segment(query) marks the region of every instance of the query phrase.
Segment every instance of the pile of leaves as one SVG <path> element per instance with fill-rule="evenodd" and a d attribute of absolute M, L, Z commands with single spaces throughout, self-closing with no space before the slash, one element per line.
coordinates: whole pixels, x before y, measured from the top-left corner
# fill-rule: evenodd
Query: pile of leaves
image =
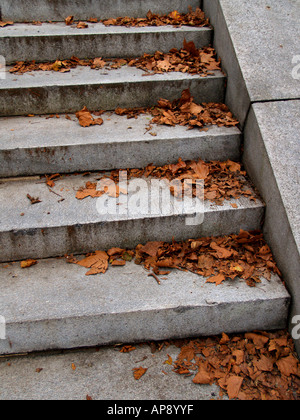
<path fill-rule="evenodd" d="M 154 14 L 150 11 L 147 13 L 146 18 L 142 18 L 120 17 L 115 19 L 111 19 L 103 20 L 102 23 L 107 26 L 121 26 L 134 27 L 157 26 L 163 26 L 167 25 L 180 26 L 191 26 L 200 27 L 209 26 L 209 19 L 207 19 L 204 12 L 199 8 L 194 11 L 190 6 L 188 14 L 182 14 L 177 11 L 176 10 L 167 15 L 162 15 Z"/>
<path fill-rule="evenodd" d="M 197 127 L 201 128 L 207 125 L 230 126 L 236 126 L 240 123 L 233 117 L 233 115 L 225 104 L 208 103 L 204 103 L 200 105 L 194 102 L 194 100 L 189 89 L 182 91 L 181 98 L 172 102 L 168 100 L 162 99 L 159 101 L 157 106 L 151 109 L 151 113 L 154 117 L 151 123 L 159 124 L 160 125 L 165 124 L 171 126 L 179 125 L 191 128 Z"/>
<path fill-rule="evenodd" d="M 188 376 L 193 376 L 193 383 L 202 385 L 215 383 L 221 387 L 220 398 L 225 394 L 231 399 L 248 400 L 300 400 L 300 364 L 296 356 L 293 341 L 289 334 L 285 331 L 269 332 L 258 331 L 251 333 L 231 335 L 222 334 L 222 336 L 198 339 L 179 343 L 181 351 L 173 366 L 176 373 Z"/>
<path fill-rule="evenodd" d="M 199 74 L 203 76 L 207 76 L 209 71 L 221 70 L 221 61 L 218 61 L 216 57 L 216 53 L 214 49 L 210 47 L 206 47 L 201 49 L 197 49 L 193 41 L 187 43 L 184 39 L 184 47 L 179 50 L 175 48 L 170 50 L 170 52 L 166 54 L 158 51 L 153 55 L 149 54 L 145 54 L 141 57 L 136 59 L 130 60 L 128 64 L 130 66 L 134 66 L 150 73 L 146 75 L 159 74 L 166 72 L 180 72 L 192 74 Z"/>
<path fill-rule="evenodd" d="M 184 45 L 181 50 L 173 49 L 167 54 L 157 51 L 154 55 L 145 54 L 141 57 L 133 59 L 117 59 L 105 60 L 101 57 L 87 60 L 80 59 L 74 56 L 67 60 L 56 60 L 55 62 L 37 63 L 35 61 L 29 62 L 19 61 L 8 71 L 21 75 L 28 72 L 37 71 L 53 71 L 65 73 L 79 66 L 88 66 L 92 69 L 98 70 L 103 68 L 110 69 L 117 69 L 125 65 L 134 66 L 147 72 L 147 76 L 171 71 L 202 75 L 207 76 L 210 71 L 221 70 L 221 62 L 217 60 L 215 50 L 209 46 L 201 49 L 197 49 L 193 41 L 189 42 L 184 41 Z"/>
<path fill-rule="evenodd" d="M 236 126 L 240 123 L 233 115 L 225 104 L 219 103 L 205 103 L 199 104 L 195 103 L 193 98 L 189 89 L 182 91 L 181 98 L 173 101 L 172 102 L 166 99 L 160 99 L 155 107 L 143 108 L 116 108 L 114 113 L 120 116 L 127 116 L 128 119 L 137 117 L 142 114 L 149 114 L 153 117 L 149 124 L 147 131 L 152 130 L 152 124 L 173 126 L 177 125 L 186 126 L 190 129 L 197 127 L 204 130 L 207 130 L 206 126 L 215 125 L 222 127 L 229 127 Z M 85 106 L 84 109 L 76 114 L 80 116 L 82 112 L 89 112 L 92 121 L 92 114 L 99 116 L 105 112 L 101 111 L 91 112 Z M 82 125 L 79 118 L 79 123 L 86 128 L 89 124 Z"/>
<path fill-rule="evenodd" d="M 262 276 L 270 281 L 272 273 L 281 274 L 274 260 L 271 250 L 264 240 L 262 233 L 258 231 L 248 232 L 241 230 L 240 234 L 221 237 L 207 237 L 180 242 L 173 241 L 172 243 L 162 242 L 149 242 L 145 245 L 140 244 L 133 250 L 114 248 L 107 251 L 97 251 L 88 255 L 83 259 L 79 261 L 72 256 L 66 257 L 68 262 L 77 264 L 90 269 L 85 275 L 93 275 L 107 272 L 109 266 L 123 266 L 128 261 L 134 260 L 137 265 L 143 265 L 160 284 L 157 276 L 170 274 L 170 269 L 177 269 L 183 271 L 189 271 L 207 278 L 207 282 L 219 285 L 227 280 L 242 279 L 251 287 L 255 287 Z"/>

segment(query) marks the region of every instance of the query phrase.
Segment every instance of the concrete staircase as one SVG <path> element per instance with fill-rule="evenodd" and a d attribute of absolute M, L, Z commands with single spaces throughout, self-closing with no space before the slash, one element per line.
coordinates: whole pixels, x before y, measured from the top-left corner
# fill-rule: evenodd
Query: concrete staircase
<path fill-rule="evenodd" d="M 174 206 L 166 213 L 150 217 L 113 215 L 99 215 L 94 200 L 77 201 L 74 192 L 88 181 L 97 179 L 95 172 L 124 168 L 139 168 L 151 163 L 158 165 L 174 163 L 179 159 L 230 160 L 239 161 L 241 157 L 242 133 L 238 128 L 210 127 L 208 131 L 188 130 L 183 127 L 155 127 L 155 137 L 144 129 L 150 118 L 144 115 L 132 120 L 108 114 L 103 115 L 104 125 L 84 129 L 74 122 L 75 118 L 65 119 L 64 113 L 73 113 L 83 108 L 112 110 L 118 107 L 152 106 L 162 97 L 172 100 L 179 97 L 183 89 L 189 89 L 197 102 L 224 102 L 227 76 L 218 71 L 206 77 L 194 76 L 181 73 L 166 73 L 144 78 L 141 70 L 125 66 L 117 70 L 97 72 L 85 67 L 74 69 L 68 74 L 41 72 L 19 76 L 7 73 L 6 80 L 0 80 L 0 206 L 1 210 L 0 233 L 0 315 L 6 319 L 6 340 L 0 340 L 0 353 L 4 354 L 90 346 L 120 342 L 155 340 L 263 329 L 268 330 L 286 327 L 290 298 L 279 277 L 273 276 L 270 282 L 262 278 L 262 284 L 254 290 L 239 280 L 217 286 L 206 283 L 205 279 L 187 272 L 174 272 L 159 287 L 141 267 L 131 263 L 97 277 L 87 278 L 82 268 L 57 258 L 66 254 L 81 254 L 114 246 L 129 247 L 155 240 L 172 241 L 207 236 L 219 236 L 262 228 L 265 205 L 259 198 L 254 202 L 244 198 L 228 201 L 222 206 L 205 203 L 205 222 L 198 226 L 186 226 L 185 219 L 195 213 L 187 210 L 182 214 Z M 2 18 L 21 23 L 0 30 L 0 53 L 6 57 L 8 64 L 20 60 L 47 60 L 66 59 L 74 55 L 80 58 L 110 57 L 128 57 L 181 47 L 184 39 L 193 40 L 198 47 L 209 45 L 213 38 L 213 28 L 160 27 L 136 28 L 106 28 L 101 24 L 90 24 L 85 32 L 68 27 L 63 23 L 34 26 L 22 22 L 43 20 L 62 21 L 69 13 L 79 19 L 145 15 L 150 7 L 153 12 L 168 13 L 173 10 L 186 11 L 188 5 L 199 6 L 199 1 L 180 1 L 141 2 L 137 0 L 108 2 L 88 1 L 82 5 L 68 0 L 58 2 L 46 1 L 34 3 L 23 1 L 17 9 L 12 1 L 4 1 L 1 7 Z M 50 191 L 39 175 L 61 173 L 70 175 L 58 180 Z M 39 259 L 38 265 L 23 271 L 18 264 L 9 263 L 28 258 Z M 27 194 L 42 201 L 37 205 L 30 205 Z M 60 118 L 44 118 L 38 114 L 59 114 Z M 92 172 L 88 177 L 77 173 Z"/>

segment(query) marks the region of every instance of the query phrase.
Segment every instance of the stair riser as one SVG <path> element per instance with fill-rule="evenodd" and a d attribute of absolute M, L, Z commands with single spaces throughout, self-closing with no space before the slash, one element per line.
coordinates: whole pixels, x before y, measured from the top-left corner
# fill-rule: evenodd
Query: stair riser
<path fill-rule="evenodd" d="M 49 21 L 63 21 L 67 16 L 74 15 L 75 19 L 86 20 L 94 16 L 99 19 L 116 18 L 120 16 L 145 17 L 150 8 L 152 13 L 165 14 L 175 10 L 185 14 L 188 10 L 188 6 L 195 8 L 202 4 L 202 0 L 189 0 L 188 2 L 180 0 L 166 0 L 154 1 L 132 0 L 115 0 L 111 1 L 89 0 L 82 2 L 71 0 L 1 0 L 1 11 L 3 20 L 12 20 L 16 22 Z"/>
<path fill-rule="evenodd" d="M 5 52 L 5 57 L 7 64 L 14 63 L 18 61 L 35 61 L 39 62 L 69 59 L 73 56 L 83 59 L 90 59 L 98 57 L 113 58 L 130 58 L 142 56 L 145 53 L 153 54 L 158 50 L 162 52 L 168 52 L 173 48 L 182 48 L 184 40 L 193 41 L 198 48 L 210 45 L 212 42 L 213 31 L 207 28 L 192 30 L 186 29 L 175 29 L 171 27 L 168 31 L 157 28 L 152 31 L 131 31 L 125 30 L 121 33 L 115 32 L 113 34 L 111 29 L 102 29 L 102 34 L 95 30 L 94 33 L 86 34 L 82 30 L 80 34 L 67 27 L 61 30 L 61 35 L 46 35 L 28 36 L 28 27 L 18 36 L 13 32 L 14 26 L 7 29 L 6 37 L 0 37 L 0 51 Z"/>
<path fill-rule="evenodd" d="M 181 94 L 184 89 L 190 89 L 194 97 L 197 102 L 224 102 L 225 78 L 221 76 L 211 76 L 207 78 L 177 78 L 177 80 L 168 78 L 154 79 L 144 77 L 145 81 L 141 82 L 129 78 L 127 83 L 99 83 L 85 84 L 83 79 L 82 84 L 55 86 L 14 88 L 6 89 L 4 88 L 0 89 L 0 116 L 12 116 L 34 114 L 47 114 L 71 112 L 76 112 L 86 106 L 91 110 L 113 110 L 119 107 L 125 108 L 154 106 L 161 97 L 171 100 L 177 99 Z"/>
<path fill-rule="evenodd" d="M 43 258 L 54 257 L 69 254 L 78 254 L 91 252 L 100 249 L 106 250 L 116 246 L 123 248 L 133 248 L 140 243 L 145 243 L 149 241 L 160 241 L 185 240 L 196 237 L 228 235 L 234 233 L 239 233 L 240 229 L 249 231 L 259 229 L 264 213 L 264 206 L 254 208 L 225 210 L 218 206 L 204 214 L 204 224 L 193 226 L 186 226 L 184 215 L 167 217 L 162 216 L 151 218 L 134 219 L 130 220 L 92 223 L 81 225 L 75 225 L 47 228 L 46 218 L 51 218 L 51 215 L 45 215 L 45 228 L 17 230 L 10 232 L 0 232 L 0 245 L 1 249 L 0 262 L 20 260 L 31 258 Z"/>
<path fill-rule="evenodd" d="M 237 333 L 246 331 L 265 330 L 276 330 L 286 328 L 286 322 L 288 314 L 289 298 L 283 297 L 279 299 L 242 302 L 234 301 L 217 304 L 209 304 L 201 306 L 181 307 L 157 310 L 148 310 L 137 312 L 120 313 L 116 314 L 110 313 L 98 316 L 87 316 L 79 318 L 68 318 L 57 320 L 49 320 L 11 324 L 7 324 L 7 333 L 9 340 L 0 340 L 0 354 L 9 354 L 57 349 L 65 349 L 122 343 L 128 343 L 164 340 L 193 337 L 218 335 L 224 332 L 229 333 Z"/>
<path fill-rule="evenodd" d="M 98 144 L 87 144 L 63 146 L 58 145 L 54 147 L 41 147 L 22 149 L 18 148 L 11 150 L 0 150 L 1 165 L 0 170 L 0 177 L 9 177 L 51 174 L 58 173 L 68 173 L 117 169 L 122 167 L 131 168 L 147 166 L 150 162 L 157 166 L 161 166 L 175 162 L 181 157 L 184 160 L 192 160 L 199 158 L 207 161 L 214 160 L 224 161 L 228 159 L 238 161 L 240 157 L 240 149 L 241 139 L 239 133 L 231 135 L 183 138 L 179 137 L 170 139 L 158 138 L 151 140 L 131 141 L 113 144 L 103 142 L 100 135 Z"/>

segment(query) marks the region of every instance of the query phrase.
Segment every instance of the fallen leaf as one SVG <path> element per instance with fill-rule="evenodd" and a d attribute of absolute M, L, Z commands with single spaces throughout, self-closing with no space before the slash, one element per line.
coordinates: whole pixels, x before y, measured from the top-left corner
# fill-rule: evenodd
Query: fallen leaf
<path fill-rule="evenodd" d="M 298 368 L 298 361 L 292 354 L 287 357 L 282 358 L 276 362 L 276 364 L 281 373 L 286 376 L 289 377 L 292 375 L 298 375 L 299 377 L 300 372 Z"/>
<path fill-rule="evenodd" d="M 28 259 L 26 260 L 21 262 L 20 264 L 22 269 L 31 267 L 32 266 L 37 264 L 39 262 L 36 260 L 32 259 Z"/>
<path fill-rule="evenodd" d="M 148 369 L 147 368 L 139 367 L 140 368 L 135 368 L 133 369 L 134 375 L 135 380 L 140 380 L 142 376 L 144 376 Z"/>
<path fill-rule="evenodd" d="M 236 399 L 238 396 L 243 382 L 243 378 L 238 376 L 232 376 L 228 379 L 227 384 L 227 392 L 230 400 L 231 399 Z"/>
<path fill-rule="evenodd" d="M 77 28 L 80 29 L 85 29 L 89 27 L 87 23 L 85 22 L 80 21 L 77 25 Z"/>
<path fill-rule="evenodd" d="M 32 205 L 37 204 L 42 202 L 38 197 L 36 198 L 33 197 L 28 194 L 27 193 L 27 197 L 30 201 Z"/>
<path fill-rule="evenodd" d="M 76 113 L 76 117 L 78 118 L 79 122 L 79 124 L 83 127 L 88 127 L 92 125 L 102 125 L 103 123 L 103 119 L 101 118 L 94 119 L 90 112 L 88 111 L 87 107 L 84 107 L 82 110 Z"/>
<path fill-rule="evenodd" d="M 90 268 L 90 269 L 86 274 L 86 276 L 99 274 L 102 273 L 104 274 L 107 271 L 108 267 L 108 261 L 109 257 L 106 252 L 102 251 L 97 251 L 92 255 L 91 255 L 80 261 L 75 263 L 81 266 L 86 268 Z"/>
<path fill-rule="evenodd" d="M 219 285 L 226 280 L 226 278 L 223 274 L 219 274 L 210 278 L 205 282 L 210 283 L 216 283 L 214 284 Z"/>
<path fill-rule="evenodd" d="M 5 21 L 7 22 L 1 21 L 0 22 L 0 27 L 6 27 L 4 26 L 14 25 L 14 22 L 10 21 Z"/>
<path fill-rule="evenodd" d="M 68 25 L 68 26 L 73 24 L 74 18 L 74 16 L 68 16 L 65 20 L 66 25 Z"/>

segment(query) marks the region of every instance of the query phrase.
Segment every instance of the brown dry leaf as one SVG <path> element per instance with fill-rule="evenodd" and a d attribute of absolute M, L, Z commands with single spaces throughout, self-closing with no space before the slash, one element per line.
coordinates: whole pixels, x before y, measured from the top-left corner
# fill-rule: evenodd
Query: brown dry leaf
<path fill-rule="evenodd" d="M 85 188 L 82 188 L 76 192 L 76 197 L 78 200 L 82 200 L 88 197 L 97 198 L 102 196 L 105 192 L 101 190 L 97 190 L 97 183 L 87 182 L 85 186 Z"/>
<path fill-rule="evenodd" d="M 0 27 L 4 27 L 14 25 L 14 22 L 10 21 L 5 21 L 7 22 L 1 21 L 0 22 Z"/>
<path fill-rule="evenodd" d="M 219 285 L 226 280 L 226 278 L 223 274 L 219 274 L 217 275 L 212 277 L 207 280 L 207 283 L 216 283 L 214 284 Z"/>
<path fill-rule="evenodd" d="M 100 57 L 99 58 L 95 58 L 92 65 L 91 66 L 92 69 L 101 69 L 106 65 L 106 61 L 104 60 Z"/>
<path fill-rule="evenodd" d="M 131 345 L 126 345 L 122 347 L 120 351 L 122 353 L 128 353 L 133 351 L 136 350 L 136 347 L 135 347 Z"/>
<path fill-rule="evenodd" d="M 167 357 L 168 355 L 168 360 L 167 360 L 163 363 L 166 364 L 172 366 L 173 362 L 173 359 L 172 358 L 168 353 Z"/>
<path fill-rule="evenodd" d="M 20 265 L 22 269 L 28 268 L 37 264 L 39 262 L 36 260 L 32 259 L 28 259 L 26 260 L 21 262 Z"/>
<path fill-rule="evenodd" d="M 80 21 L 77 25 L 76 27 L 79 29 L 85 29 L 89 27 L 89 25 L 85 22 Z"/>
<path fill-rule="evenodd" d="M 259 371 L 270 372 L 273 370 L 274 363 L 274 359 L 271 358 L 264 355 L 263 356 L 262 354 L 260 359 L 256 361 L 254 359 L 253 364 Z M 286 376 L 288 376 L 287 374 Z"/>
<path fill-rule="evenodd" d="M 74 20 L 74 16 L 68 16 L 65 20 L 65 22 L 67 26 L 72 25 Z"/>
<path fill-rule="evenodd" d="M 86 268 L 90 268 L 90 269 L 86 274 L 86 276 L 90 275 L 94 275 L 102 273 L 104 274 L 107 271 L 108 267 L 108 261 L 109 257 L 106 252 L 102 251 L 96 251 L 95 253 L 76 263 L 77 264 L 81 266 Z"/>
<path fill-rule="evenodd" d="M 207 371 L 201 364 L 198 372 L 194 378 L 193 381 L 193 383 L 198 384 L 211 384 L 213 381 L 213 379 L 208 371 Z"/>
<path fill-rule="evenodd" d="M 210 245 L 211 248 L 215 251 L 216 251 L 216 256 L 221 259 L 227 259 L 231 257 L 233 252 L 228 250 L 225 248 L 221 247 L 216 244 L 216 242 L 212 242 Z"/>
<path fill-rule="evenodd" d="M 102 125 L 103 123 L 103 119 L 101 118 L 94 119 L 87 107 L 84 107 L 82 110 L 76 113 L 76 115 L 77 119 L 78 117 L 79 123 L 82 127 L 88 127 L 92 125 Z"/>
<path fill-rule="evenodd" d="M 133 369 L 134 375 L 135 380 L 140 380 L 142 376 L 144 376 L 148 369 L 147 368 L 139 367 L 140 368 L 135 368 Z"/>
<path fill-rule="evenodd" d="M 295 375 L 299 376 L 300 371 L 299 370 L 299 363 L 297 359 L 291 354 L 287 357 L 285 357 L 277 361 L 276 364 L 281 373 L 289 378 L 291 375 Z"/>
<path fill-rule="evenodd" d="M 227 384 L 227 392 L 230 400 L 231 399 L 236 399 L 238 396 L 243 382 L 243 378 L 238 376 L 232 376 L 228 379 Z"/>
<path fill-rule="evenodd" d="M 56 185 L 55 184 L 54 180 L 61 177 L 61 175 L 59 174 L 54 174 L 52 175 L 45 175 L 46 181 L 46 185 L 50 187 L 51 188 L 52 188 Z"/>
<path fill-rule="evenodd" d="M 27 197 L 30 201 L 32 205 L 37 204 L 42 202 L 38 197 L 36 198 L 33 197 L 29 194 L 27 194 Z"/>
<path fill-rule="evenodd" d="M 262 348 L 268 343 L 269 339 L 267 336 L 255 333 L 246 333 L 245 336 L 246 339 L 253 341 L 255 346 L 259 349 Z"/>

